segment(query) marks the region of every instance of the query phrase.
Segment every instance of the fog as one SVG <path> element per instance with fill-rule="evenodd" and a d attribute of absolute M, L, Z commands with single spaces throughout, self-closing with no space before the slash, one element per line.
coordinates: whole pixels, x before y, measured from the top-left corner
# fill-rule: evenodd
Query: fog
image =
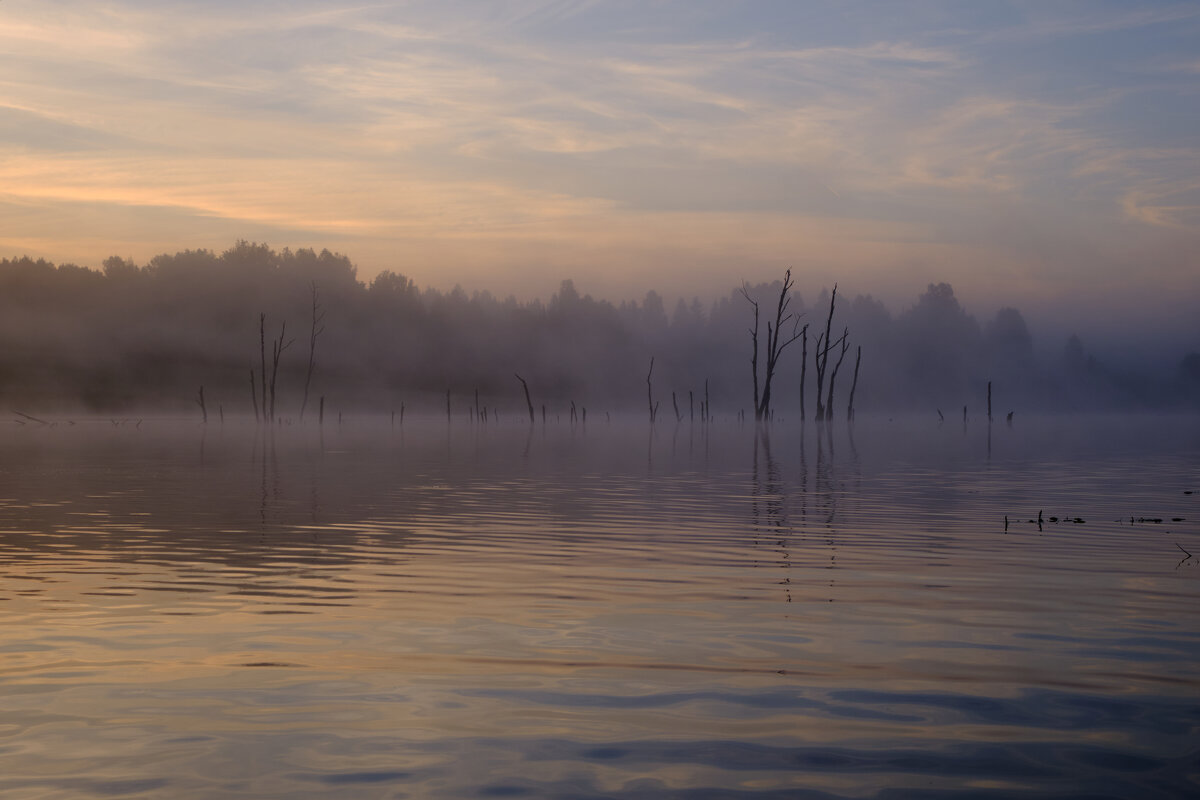
<path fill-rule="evenodd" d="M 316 415 L 323 397 L 327 413 L 445 413 L 447 390 L 455 413 L 527 414 L 519 373 L 539 414 L 566 415 L 572 403 L 595 414 L 647 411 L 649 359 L 655 359 L 649 390 L 661 418 L 699 416 L 706 394 L 714 415 L 754 414 L 751 362 L 755 299 L 761 311 L 759 384 L 765 372 L 768 321 L 773 323 L 783 279 L 740 287 L 732 274 L 728 293 L 714 300 L 679 295 L 679 287 L 649 287 L 643 296 L 616 302 L 594 298 L 568 278 L 550 298 L 523 301 L 461 286 L 447 292 L 420 287 L 404 275 L 386 271 L 365 282 L 347 257 L 326 251 L 273 249 L 243 241 L 221 254 L 203 250 L 160 255 L 140 266 L 114 256 L 99 270 L 24 258 L 0 260 L 0 399 L 16 412 L 200 413 L 196 400 L 203 385 L 208 414 L 254 415 L 250 373 L 259 398 L 276 339 L 285 347 L 279 355 L 275 416 L 282 421 L 299 419 L 311 352 L 313 365 L 306 415 Z M 1139 342 L 1113 324 L 1100 336 L 1032 325 L 1017 307 L 979 314 L 963 305 L 946 282 L 914 286 L 910 304 L 892 308 L 850 285 L 839 286 L 830 319 L 830 287 L 806 286 L 801 278 L 791 292 L 783 338 L 811 327 L 779 355 L 770 410 L 780 418 L 799 417 L 802 354 L 807 347 L 806 414 L 815 413 L 816 336 L 829 326 L 834 342 L 845 332 L 848 351 L 838 374 L 831 416 L 845 418 L 857 350 L 863 354 L 853 404 L 861 412 L 941 412 L 948 419 L 985 414 L 990 381 L 996 418 L 1011 412 L 1200 408 L 1200 354 L 1195 342 Z M 312 346 L 314 298 L 320 323 Z"/>

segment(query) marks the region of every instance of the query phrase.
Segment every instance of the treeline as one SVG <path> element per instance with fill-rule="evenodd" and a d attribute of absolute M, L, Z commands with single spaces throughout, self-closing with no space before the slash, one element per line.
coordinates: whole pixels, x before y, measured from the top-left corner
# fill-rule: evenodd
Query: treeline
<path fill-rule="evenodd" d="M 481 292 L 423 290 L 403 275 L 388 271 L 364 283 L 346 256 L 304 249 L 276 251 L 262 244 L 242 242 L 221 254 L 203 250 L 160 255 L 141 267 L 113 256 L 98 270 L 25 258 L 0 260 L 0 397 L 11 409 L 87 409 L 104 413 L 156 408 L 181 410 L 192 405 L 204 385 L 209 413 L 252 414 L 264 401 L 251 391 L 261 392 L 264 367 L 270 374 L 274 417 L 297 418 L 307 384 L 310 388 L 309 414 L 320 396 L 338 410 L 384 412 L 404 406 L 412 412 L 443 410 L 447 390 L 458 409 L 478 404 L 509 414 L 525 414 L 526 402 L 516 372 L 528 383 L 534 404 L 564 415 L 572 402 L 599 412 L 646 409 L 647 364 L 654 357 L 653 392 L 685 414 L 697 413 L 705 388 L 715 416 L 755 411 L 751 371 L 752 303 L 774 310 L 782 282 L 737 288 L 713 303 L 681 299 L 670 306 L 652 290 L 639 301 L 613 303 L 583 294 L 567 279 L 551 299 L 522 302 Z M 936 410 L 957 416 L 963 406 L 983 415 L 988 381 L 994 383 L 996 415 L 1015 410 L 1196 406 L 1200 401 L 1200 354 L 1190 354 L 1172 375 L 1125 375 L 1109 369 L 1075 337 L 1050 350 L 1058 355 L 1036 359 L 1033 338 L 1020 311 L 1007 307 L 982 323 L 960 306 L 949 284 L 931 284 L 909 308 L 895 314 L 869 295 L 838 296 L 831 329 L 863 356 L 854 405 L 861 411 Z M 795 342 L 778 360 L 771 405 L 776 416 L 799 417 L 802 352 Z M 828 325 L 829 290 L 806 297 L 799 285 L 788 306 L 792 324 Z M 311 340 L 314 299 L 322 319 L 320 335 Z M 275 366 L 262 356 L 275 357 L 276 338 L 285 347 Z M 844 416 L 847 397 L 837 396 L 835 416 Z M 849 390 L 848 377 L 838 380 L 842 396 Z M 807 353 L 810 382 L 815 349 Z"/>

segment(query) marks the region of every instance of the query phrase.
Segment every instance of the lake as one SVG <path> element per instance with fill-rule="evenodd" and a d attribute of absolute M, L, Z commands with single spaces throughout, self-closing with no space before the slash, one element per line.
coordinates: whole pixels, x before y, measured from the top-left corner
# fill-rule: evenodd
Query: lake
<path fill-rule="evenodd" d="M 1009 424 L 878 417 L 824 425 L 777 422 L 767 434 L 733 421 L 648 423 L 592 417 L 586 425 L 428 420 L 366 420 L 264 431 L 253 424 L 102 420 L 0 428 L 0 795 L 11 799 L 92 797 L 251 798 L 1173 798 L 1200 795 L 1200 420 L 1186 417 L 1024 418 Z"/>

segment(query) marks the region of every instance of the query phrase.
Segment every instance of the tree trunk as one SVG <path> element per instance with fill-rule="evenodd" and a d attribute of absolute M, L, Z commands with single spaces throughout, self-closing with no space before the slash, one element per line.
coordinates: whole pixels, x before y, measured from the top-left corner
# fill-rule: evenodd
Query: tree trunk
<path fill-rule="evenodd" d="M 517 374 L 515 375 L 522 385 L 526 401 L 529 419 L 532 424 L 535 420 L 535 416 L 534 407 L 532 403 L 528 386 L 524 378 Z"/>
<path fill-rule="evenodd" d="M 759 329 L 759 307 L 757 302 L 749 298 L 747 291 L 743 286 L 743 293 L 754 308 L 754 325 L 749 331 L 751 335 L 752 349 L 752 356 L 751 360 L 752 374 L 753 404 L 757 416 L 760 399 L 758 373 L 758 355 L 759 347 L 758 343 Z"/>
<path fill-rule="evenodd" d="M 854 417 L 854 400 L 859 373 L 861 358 L 861 346 L 858 346 L 852 384 L 849 397 L 847 416 L 848 421 L 853 421 Z"/>
<path fill-rule="evenodd" d="M 646 379 L 648 395 L 648 404 L 650 421 L 653 425 L 655 421 L 657 407 L 653 400 L 652 387 L 652 381 L 651 381 L 654 363 L 654 357 L 652 356 L 649 363 L 649 368 Z"/>
<path fill-rule="evenodd" d="M 199 389 L 197 402 L 202 412 L 203 423 L 207 424 L 207 412 L 204 394 L 204 387 L 200 385 Z"/>
<path fill-rule="evenodd" d="M 775 322 L 767 322 L 766 361 L 761 393 L 759 387 L 758 374 L 759 352 L 758 342 L 759 320 L 759 307 L 757 301 L 751 298 L 745 284 L 740 291 L 754 309 L 754 325 L 750 330 L 753 352 L 751 358 L 755 420 L 759 421 L 772 419 L 770 405 L 773 381 L 780 358 L 785 348 L 801 336 L 803 331 L 797 330 L 797 324 L 792 313 L 786 312 L 791 300 L 790 293 L 793 283 L 790 269 L 785 272 L 777 304 Z M 782 340 L 782 330 L 788 321 L 793 321 L 791 335 L 787 340 Z"/>
<path fill-rule="evenodd" d="M 826 416 L 826 411 L 822 402 L 822 394 L 828 359 L 828 353 L 831 348 L 831 325 L 835 307 L 837 287 L 836 282 L 831 293 L 830 304 L 825 331 L 823 335 L 818 335 L 814 352 L 814 364 L 816 371 L 816 399 L 815 420 L 823 420 Z"/>
<path fill-rule="evenodd" d="M 837 374 L 844 359 L 845 355 L 849 348 L 848 339 L 848 327 L 840 339 L 840 352 L 839 357 L 830 376 L 827 399 L 825 405 L 825 418 L 831 420 L 833 415 L 833 408 L 834 386 Z"/>
<path fill-rule="evenodd" d="M 282 352 L 288 348 L 292 342 L 284 342 L 286 331 L 286 321 L 281 324 L 281 331 L 278 339 L 273 342 L 272 352 L 273 356 L 272 363 L 272 370 L 270 382 L 270 400 L 268 420 L 273 424 L 276 419 L 275 409 L 276 405 L 276 392 L 278 368 Z"/>
<path fill-rule="evenodd" d="M 265 336 L 265 313 L 260 312 L 260 363 L 261 401 L 261 421 L 265 423 L 269 421 L 267 418 L 267 384 Z"/>
<path fill-rule="evenodd" d="M 250 371 L 250 383 L 252 394 L 252 404 L 256 421 L 256 423 L 261 423 L 259 404 L 257 396 L 256 379 L 255 373 L 252 368 Z"/>
<path fill-rule="evenodd" d="M 805 402 L 805 395 L 807 364 L 807 324 L 802 333 L 802 356 L 800 386 L 800 417 L 802 422 L 806 419 Z"/>
<path fill-rule="evenodd" d="M 310 332 L 310 350 L 306 374 L 302 404 L 298 420 L 303 421 L 310 389 L 310 386 L 315 364 L 315 346 L 320 333 L 324 331 L 323 323 L 324 313 L 319 307 L 317 285 L 314 280 L 311 284 L 312 298 L 312 316 Z"/>

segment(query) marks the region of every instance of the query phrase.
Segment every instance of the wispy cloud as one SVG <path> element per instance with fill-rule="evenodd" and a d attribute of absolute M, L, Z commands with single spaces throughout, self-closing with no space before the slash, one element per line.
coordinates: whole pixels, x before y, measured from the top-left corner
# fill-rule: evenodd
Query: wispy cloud
<path fill-rule="evenodd" d="M 472 7 L 423 1 L 331 7 L 323 3 L 42 3 L 7 0 L 0 8 L 0 197 L 14 207 L 34 208 L 43 233 L 32 237 L 0 223 L 0 247 L 42 240 L 50 257 L 73 247 L 48 233 L 54 218 L 80 242 L 103 241 L 83 207 L 177 213 L 219 239 L 267 229 L 308 242 L 338 236 L 351 254 L 396 252 L 399 243 L 442 246 L 440 258 L 585 264 L 598 252 L 641 253 L 641 264 L 686 266 L 719 256 L 773 266 L 797 252 L 818 251 L 826 263 L 884 270 L 886 264 L 963 262 L 958 280 L 984 282 L 967 264 L 990 263 L 997 280 L 1029 275 L 1034 252 L 1084 263 L 1120 230 L 1170 231 L 1171 241 L 1197 243 L 1200 149 L 1180 133 L 1197 120 L 1194 85 L 1197 12 L 1193 5 L 1165 4 L 1128 8 L 1022 5 L 998 7 L 920 6 L 878 28 L 867 23 L 889 9 L 872 3 L 778 6 L 708 2 L 639 4 L 514 0 Z M 999 215 L 1045 229 L 1014 253 L 1012 231 L 990 224 Z M 121 251 L 162 247 L 148 236 Z M 1102 38 L 1112 58 L 1099 59 L 1094 43 Z"/>

